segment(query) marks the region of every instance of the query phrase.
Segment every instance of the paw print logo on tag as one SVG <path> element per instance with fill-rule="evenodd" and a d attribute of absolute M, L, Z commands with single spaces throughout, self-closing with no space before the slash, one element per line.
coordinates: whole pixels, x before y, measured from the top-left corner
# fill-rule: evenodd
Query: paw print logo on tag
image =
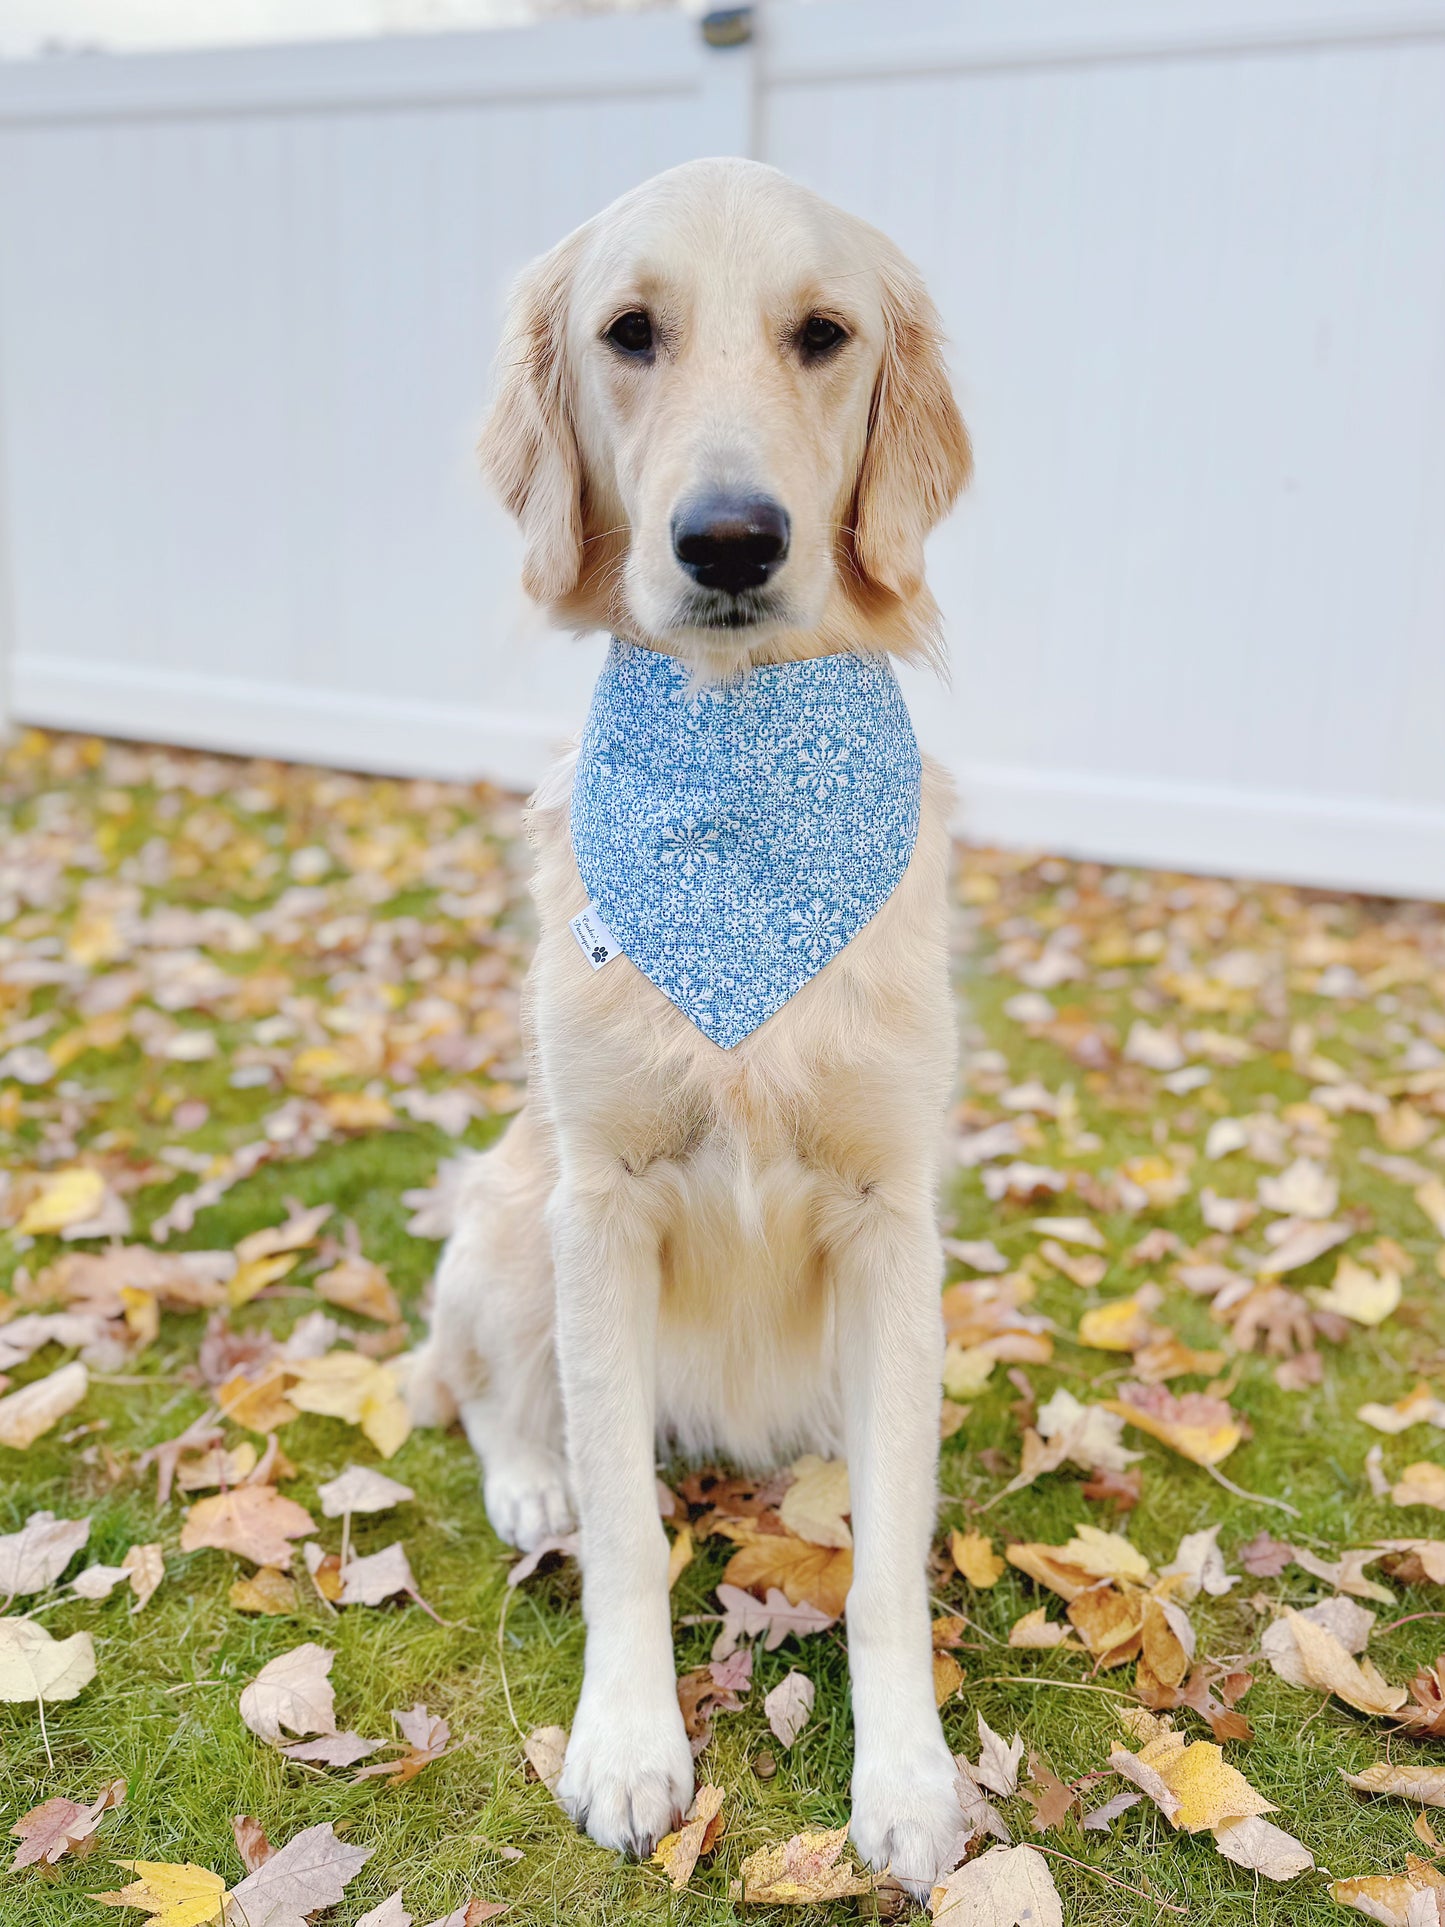
<path fill-rule="evenodd" d="M 591 969 L 595 971 L 606 965 L 618 952 L 618 947 L 610 931 L 602 919 L 595 903 L 589 903 L 584 911 L 569 921 L 569 927 Z"/>

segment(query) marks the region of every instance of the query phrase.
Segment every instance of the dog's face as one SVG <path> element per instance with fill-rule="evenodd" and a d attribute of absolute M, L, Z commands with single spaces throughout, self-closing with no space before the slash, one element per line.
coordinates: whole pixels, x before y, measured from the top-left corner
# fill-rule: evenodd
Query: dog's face
<path fill-rule="evenodd" d="M 503 353 L 499 399 L 483 440 L 484 459 L 528 541 L 523 580 L 530 593 L 576 627 L 604 626 L 712 663 L 739 659 L 793 631 L 902 648 L 926 646 L 934 609 L 923 586 L 922 539 L 967 480 L 968 446 L 939 352 L 937 318 L 915 271 L 880 234 L 756 163 L 713 161 L 676 168 L 616 203 L 532 267 L 518 289 Z"/>

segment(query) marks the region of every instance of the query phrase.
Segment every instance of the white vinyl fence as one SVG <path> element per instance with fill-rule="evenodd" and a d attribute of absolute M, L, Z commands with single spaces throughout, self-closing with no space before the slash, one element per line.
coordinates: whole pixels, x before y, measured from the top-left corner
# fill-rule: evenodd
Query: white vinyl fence
<path fill-rule="evenodd" d="M 471 452 L 507 282 L 520 264 L 632 183 L 690 156 L 733 151 L 764 157 L 891 231 L 922 265 L 942 305 L 979 460 L 976 489 L 931 549 L 955 661 L 951 691 L 912 686 L 922 735 L 959 773 L 969 834 L 1109 857 L 1445 896 L 1445 0 L 770 0 L 746 46 L 714 50 L 683 14 L 630 15 L 486 34 L 0 65 L 0 658 L 15 719 L 368 767 L 530 782 L 583 713 L 598 651 L 547 633 L 521 606 L 515 542 L 473 476 Z"/>

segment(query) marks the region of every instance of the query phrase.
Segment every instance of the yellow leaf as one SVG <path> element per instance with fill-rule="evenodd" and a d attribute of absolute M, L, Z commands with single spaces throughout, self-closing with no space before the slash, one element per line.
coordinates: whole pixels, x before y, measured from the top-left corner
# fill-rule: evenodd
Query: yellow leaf
<path fill-rule="evenodd" d="M 1096 1577 L 1142 1582 L 1148 1579 L 1150 1571 L 1148 1560 L 1121 1535 L 1086 1524 L 1077 1527 L 1073 1540 L 1057 1550 L 1062 1561 Z"/>
<path fill-rule="evenodd" d="M 1153 1328 L 1146 1312 L 1135 1296 L 1100 1305 L 1085 1313 L 1080 1320 L 1078 1335 L 1080 1343 L 1091 1348 L 1114 1352 L 1131 1352 L 1150 1338 Z"/>
<path fill-rule="evenodd" d="M 936 1705 L 941 1707 L 956 1694 L 963 1683 L 965 1676 L 962 1669 L 949 1653 L 934 1652 L 932 1664 L 934 1692 Z"/>
<path fill-rule="evenodd" d="M 876 1884 L 874 1877 L 858 1873 L 846 1862 L 839 1863 L 849 1832 L 846 1826 L 835 1830 L 804 1831 L 779 1846 L 758 1848 L 742 1862 L 739 1880 L 730 1885 L 729 1897 L 751 1905 L 816 1904 L 871 1892 Z"/>
<path fill-rule="evenodd" d="M 362 1132 L 386 1127 L 394 1121 L 395 1115 L 390 1105 L 383 1097 L 363 1092 L 332 1092 L 321 1098 L 322 1106 L 332 1124 L 344 1131 Z"/>
<path fill-rule="evenodd" d="M 396 1324 L 402 1316 L 398 1300 L 382 1268 L 366 1258 L 351 1255 L 314 1279 L 313 1286 L 319 1296 L 338 1307 L 386 1324 Z"/>
<path fill-rule="evenodd" d="M 334 1417 L 359 1425 L 384 1459 L 392 1457 L 412 1429 L 409 1411 L 398 1390 L 395 1376 L 387 1367 L 354 1351 L 338 1350 L 298 1364 L 296 1382 L 288 1388 L 287 1397 L 298 1410 Z"/>
<path fill-rule="evenodd" d="M 243 1261 L 232 1275 L 227 1284 L 228 1301 L 233 1309 L 242 1307 L 253 1299 L 267 1286 L 289 1273 L 299 1261 L 299 1252 L 289 1252 Z"/>
<path fill-rule="evenodd" d="M 180 1865 L 134 1860 L 120 1860 L 115 1863 L 139 1877 L 118 1892 L 98 1893 L 89 1897 L 108 1905 L 139 1908 L 152 1916 L 153 1927 L 203 1927 L 219 1918 L 227 1895 L 224 1879 L 190 1862 Z"/>
<path fill-rule="evenodd" d="M 95 1216 L 105 1198 L 106 1190 L 105 1180 L 99 1171 L 84 1167 L 69 1167 L 46 1176 L 39 1194 L 26 1208 L 17 1227 L 20 1234 L 33 1236 L 58 1233 L 74 1224 L 81 1223 Z"/>
<path fill-rule="evenodd" d="M 966 1348 L 950 1341 L 945 1354 L 942 1380 L 945 1391 L 951 1399 L 962 1400 L 976 1395 L 983 1390 L 998 1361 L 994 1354 L 980 1344 Z"/>
<path fill-rule="evenodd" d="M 1005 1562 L 993 1552 L 991 1538 L 976 1531 L 964 1533 L 954 1529 L 950 1539 L 950 1551 L 955 1565 L 962 1576 L 973 1586 L 980 1589 L 992 1588 L 1005 1571 Z"/>
<path fill-rule="evenodd" d="M 678 1529 L 671 1543 L 669 1554 L 668 1577 L 668 1590 L 672 1589 L 681 1575 L 692 1562 L 695 1555 L 693 1535 L 689 1524 L 683 1524 Z"/>
<path fill-rule="evenodd" d="M 277 1567 L 263 1565 L 253 1576 L 233 1582 L 229 1596 L 231 1605 L 239 1611 L 275 1616 L 294 1613 L 296 1609 L 295 1585 Z"/>
<path fill-rule="evenodd" d="M 1105 1407 L 1194 1462 L 1203 1465 L 1218 1465 L 1242 1441 L 1244 1431 L 1225 1401 L 1202 1394 L 1188 1394 L 1179 1399 L 1157 1387 L 1123 1386 L 1119 1399 L 1102 1401 Z"/>
<path fill-rule="evenodd" d="M 1380 1717 L 1396 1713 L 1409 1697 L 1405 1688 L 1391 1686 L 1368 1659 L 1356 1660 L 1329 1629 L 1288 1608 L 1284 1617 L 1295 1639 L 1300 1664 L 1306 1683 L 1324 1692 L 1332 1693 L 1360 1712 Z"/>
<path fill-rule="evenodd" d="M 1260 1795 L 1233 1766 L 1224 1760 L 1221 1747 L 1211 1742 L 1196 1741 L 1170 1753 L 1169 1757 L 1157 1762 L 1150 1761 L 1150 1747 L 1146 1747 L 1139 1757 L 1153 1766 L 1179 1802 L 1173 1824 L 1190 1833 L 1213 1828 L 1230 1819 L 1273 1812 L 1277 1809 Z"/>
<path fill-rule="evenodd" d="M 793 1605 L 807 1602 L 831 1617 L 842 1617 L 852 1576 L 853 1556 L 850 1548 L 817 1547 L 788 1533 L 761 1533 L 752 1520 L 721 1520 L 714 1528 L 740 1545 L 724 1572 L 725 1582 L 760 1593 L 777 1585 Z"/>
<path fill-rule="evenodd" d="M 668 1873 L 674 1893 L 687 1887 L 698 1858 L 713 1850 L 725 1827 L 721 1811 L 724 1797 L 721 1788 L 703 1785 L 698 1790 L 687 1819 L 682 1828 L 663 1837 L 652 1858 Z"/>
<path fill-rule="evenodd" d="M 1426 1862 L 1414 1855 L 1408 1855 L 1406 1874 L 1361 1877 L 1332 1881 L 1329 1891 L 1334 1900 L 1390 1927 L 1410 1927 L 1412 1899 L 1423 1893 L 1433 1893 L 1445 1901 L 1445 1878 Z M 1428 1920 L 1429 1915 L 1416 1912 L 1414 1920 Z"/>
<path fill-rule="evenodd" d="M 1309 1293 L 1313 1301 L 1321 1310 L 1335 1313 L 1363 1326 L 1370 1327 L 1378 1325 L 1398 1307 L 1402 1293 L 1401 1277 L 1395 1270 L 1372 1271 L 1347 1255 L 1340 1257 L 1333 1281 L 1327 1290 L 1317 1288 Z"/>
<path fill-rule="evenodd" d="M 1445 1180 L 1433 1177 L 1416 1188 L 1414 1199 L 1440 1236 L 1445 1237 Z"/>
<path fill-rule="evenodd" d="M 813 1544 L 828 1547 L 851 1547 L 853 1540 L 846 1518 L 850 1504 L 847 1464 L 840 1460 L 824 1460 L 810 1453 L 796 1460 L 791 1468 L 795 1476 L 779 1507 L 779 1515 L 789 1531 Z"/>
<path fill-rule="evenodd" d="M 265 1377 L 253 1383 L 243 1373 L 235 1373 L 216 1393 L 216 1401 L 223 1415 L 248 1429 L 261 1434 L 273 1432 L 296 1418 L 298 1409 L 285 1396 L 288 1371 L 283 1367 L 269 1372 Z"/>
<path fill-rule="evenodd" d="M 1392 1502 L 1398 1506 L 1426 1506 L 1445 1511 L 1445 1467 L 1432 1462 L 1422 1461 L 1407 1466 L 1391 1492 Z"/>

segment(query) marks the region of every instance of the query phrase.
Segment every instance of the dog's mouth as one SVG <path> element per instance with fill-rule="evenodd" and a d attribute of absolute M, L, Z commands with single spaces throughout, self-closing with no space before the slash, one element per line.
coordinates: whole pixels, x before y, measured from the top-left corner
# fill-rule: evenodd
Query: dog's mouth
<path fill-rule="evenodd" d="M 703 589 L 685 597 L 677 612 L 675 626 L 680 629 L 729 632 L 743 631 L 787 622 L 785 598 L 762 589 L 732 593 Z"/>

